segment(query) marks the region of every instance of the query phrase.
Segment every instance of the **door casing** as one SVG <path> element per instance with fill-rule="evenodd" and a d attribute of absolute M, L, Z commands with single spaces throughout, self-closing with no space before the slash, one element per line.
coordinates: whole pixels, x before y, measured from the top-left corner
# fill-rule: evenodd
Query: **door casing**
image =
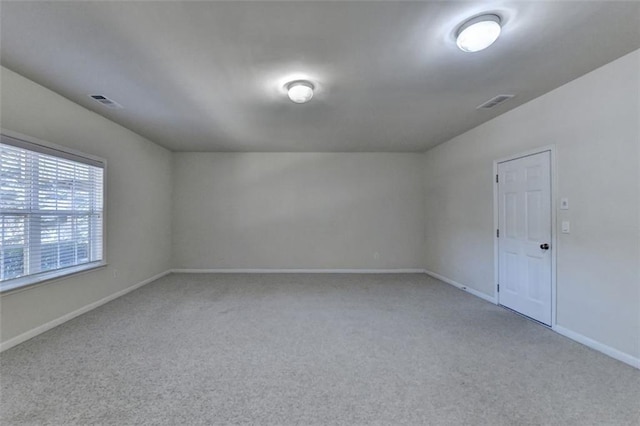
<path fill-rule="evenodd" d="M 556 145 L 548 145 L 500 158 L 493 161 L 493 205 L 494 221 L 493 235 L 494 243 L 494 300 L 499 304 L 499 297 L 497 289 L 499 281 L 499 239 L 496 234 L 496 231 L 499 227 L 499 207 L 498 184 L 494 179 L 498 173 L 498 164 L 504 162 L 548 151 L 550 152 L 551 194 L 551 328 L 554 329 L 556 325 L 557 291 L 557 255 L 558 251 L 557 238 L 557 221 L 556 217 L 557 183 L 556 152 Z"/>

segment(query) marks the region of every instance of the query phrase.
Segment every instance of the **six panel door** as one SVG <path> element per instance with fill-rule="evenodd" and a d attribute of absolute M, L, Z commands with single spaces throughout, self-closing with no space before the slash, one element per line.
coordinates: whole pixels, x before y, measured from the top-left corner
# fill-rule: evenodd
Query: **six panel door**
<path fill-rule="evenodd" d="M 550 151 L 540 153 L 504 162 L 498 164 L 498 184 L 499 230 L 498 245 L 499 291 L 498 295 L 500 304 L 547 325 L 551 325 L 552 308 L 551 255 L 551 194 Z"/>

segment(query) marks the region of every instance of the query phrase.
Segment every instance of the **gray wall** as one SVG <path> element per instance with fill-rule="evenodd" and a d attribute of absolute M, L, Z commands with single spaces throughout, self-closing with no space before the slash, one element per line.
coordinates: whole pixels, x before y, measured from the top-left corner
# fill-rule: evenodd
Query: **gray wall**
<path fill-rule="evenodd" d="M 421 268 L 423 260 L 424 208 L 422 181 L 422 154 L 356 153 L 175 153 L 174 157 L 173 250 L 174 268 L 278 268 L 305 269 L 359 268 L 372 269 Z"/>
<path fill-rule="evenodd" d="M 167 270 L 170 266 L 171 153 L 166 150 L 96 114 L 24 78 L 5 68 L 1 68 L 2 103 L 0 112 L 1 124 L 3 128 L 101 157 L 107 159 L 107 199 L 106 226 L 108 267 L 5 295 L 0 298 L 1 314 L 1 338 L 3 342 Z"/>
<path fill-rule="evenodd" d="M 569 197 L 570 210 L 558 210 L 558 221 L 571 220 L 571 234 L 559 234 L 557 253 L 557 321 L 558 325 L 635 357 L 640 357 L 640 92 L 640 51 L 636 51 L 447 142 L 425 153 L 426 225 L 426 269 L 490 295 L 494 293 L 493 230 L 493 160 L 549 144 L 557 146 L 558 197 Z"/>
<path fill-rule="evenodd" d="M 557 145 L 558 197 L 570 197 L 571 210 L 558 212 L 558 220 L 571 219 L 572 234 L 558 236 L 558 325 L 635 357 L 640 357 L 640 54 L 639 50 L 422 154 L 362 154 L 172 153 L 2 67 L 2 127 L 108 159 L 107 248 L 109 267 L 0 297 L 2 342 L 174 267 L 181 268 L 351 268 L 384 269 L 423 267 L 492 296 L 493 292 L 493 160 L 547 144 Z"/>

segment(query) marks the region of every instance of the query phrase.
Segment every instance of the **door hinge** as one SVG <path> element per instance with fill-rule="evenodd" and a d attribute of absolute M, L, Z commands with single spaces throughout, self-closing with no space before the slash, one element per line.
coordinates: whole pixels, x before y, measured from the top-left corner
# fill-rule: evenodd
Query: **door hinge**
<path fill-rule="evenodd" d="M 499 238 L 499 229 L 497 229 L 496 232 L 496 237 Z"/>
<path fill-rule="evenodd" d="M 499 176 L 500 175 L 496 174 L 496 178 L 495 182 L 498 183 L 499 183 Z"/>
<path fill-rule="evenodd" d="M 497 285 L 497 292 L 501 291 L 500 290 L 500 287 L 498 283 Z"/>

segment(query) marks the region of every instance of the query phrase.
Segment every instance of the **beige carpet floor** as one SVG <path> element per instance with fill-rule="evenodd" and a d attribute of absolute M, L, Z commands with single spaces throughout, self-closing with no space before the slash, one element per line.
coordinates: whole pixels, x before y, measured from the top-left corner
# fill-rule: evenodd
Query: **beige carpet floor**
<path fill-rule="evenodd" d="M 640 372 L 559 335 L 542 326 L 426 276 L 417 274 L 371 275 L 349 274 L 219 274 L 172 274 L 1 354 L 1 425 L 90 425 L 206 425 L 221 424 L 295 425 L 640 425 Z"/>

